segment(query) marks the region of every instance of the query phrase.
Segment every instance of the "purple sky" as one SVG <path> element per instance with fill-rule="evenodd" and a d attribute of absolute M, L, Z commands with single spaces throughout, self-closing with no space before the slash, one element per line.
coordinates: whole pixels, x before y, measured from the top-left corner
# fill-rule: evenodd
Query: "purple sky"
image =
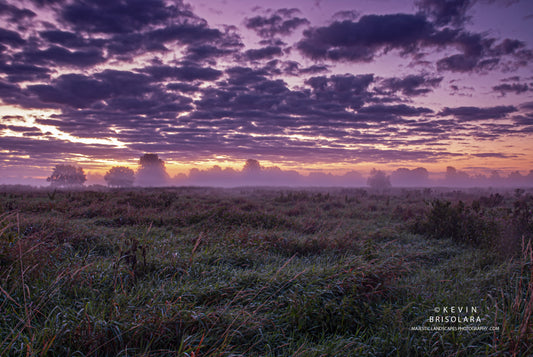
<path fill-rule="evenodd" d="M 444 172 L 447 165 L 474 173 L 522 171 L 525 175 L 533 166 L 533 2 L 529 0 L 361 0 L 297 1 L 201 0 L 191 3 L 173 0 L 0 0 L 0 171 L 3 179 L 47 177 L 56 163 L 77 163 L 90 173 L 102 173 L 114 165 L 135 166 L 141 153 L 156 152 L 166 161 L 170 175 L 215 165 L 240 168 L 248 157 L 260 160 L 265 165 L 308 173 L 314 171 L 340 173 L 355 171 L 366 173 L 373 167 L 390 172 L 398 168 L 426 167 L 430 172 Z"/>

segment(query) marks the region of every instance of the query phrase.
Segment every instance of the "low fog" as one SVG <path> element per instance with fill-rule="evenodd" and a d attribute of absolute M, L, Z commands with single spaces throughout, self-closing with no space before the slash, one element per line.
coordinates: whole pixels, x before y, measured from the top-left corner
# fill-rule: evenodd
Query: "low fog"
<path fill-rule="evenodd" d="M 240 171 L 229 168 L 223 168 L 216 166 L 206 170 L 192 169 L 188 175 L 181 175 L 174 178 L 170 181 L 170 185 L 214 186 L 228 187 L 243 186 L 289 186 L 364 187 L 368 186 L 379 189 L 385 189 L 391 187 L 524 187 L 533 186 L 533 169 L 525 176 L 518 172 L 514 172 L 507 176 L 500 176 L 497 171 L 488 176 L 479 175 L 473 176 L 449 166 L 443 179 L 430 179 L 430 173 L 424 168 L 417 168 L 413 169 L 401 168 L 389 173 L 379 170 L 375 170 L 365 174 L 353 171 L 347 173 L 343 175 L 336 175 L 318 172 L 303 175 L 295 171 L 286 171 L 276 167 L 263 167 L 255 160 L 248 160 L 247 165 Z M 250 162 L 256 162 L 257 166 L 248 167 Z"/>
<path fill-rule="evenodd" d="M 400 168 L 390 172 L 374 169 L 369 174 L 351 171 L 341 175 L 319 172 L 313 172 L 306 175 L 290 170 L 283 170 L 276 166 L 270 167 L 263 166 L 258 160 L 248 159 L 241 169 L 225 168 L 216 165 L 208 169 L 191 169 L 188 174 L 182 174 L 172 177 L 167 173 L 164 161 L 155 154 L 141 155 L 136 170 L 122 166 L 114 166 L 105 175 L 90 173 L 85 175 L 83 168 L 73 165 L 58 164 L 48 179 L 3 178 L 1 184 L 62 187 L 75 187 L 99 185 L 106 185 L 110 187 L 149 187 L 182 186 L 239 187 L 248 186 L 311 187 L 368 187 L 379 190 L 385 190 L 392 187 L 448 187 L 453 188 L 486 187 L 516 188 L 525 187 L 533 187 L 533 170 L 524 175 L 517 171 L 501 176 L 497 170 L 488 175 L 472 175 L 449 166 L 442 178 L 434 179 L 439 173 L 431 173 L 426 169 L 421 167 L 413 169 Z M 72 173 L 76 173 L 74 178 Z"/>

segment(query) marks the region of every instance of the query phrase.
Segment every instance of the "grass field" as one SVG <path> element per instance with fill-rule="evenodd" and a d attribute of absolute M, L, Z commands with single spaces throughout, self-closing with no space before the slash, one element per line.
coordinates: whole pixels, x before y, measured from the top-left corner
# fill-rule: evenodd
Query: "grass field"
<path fill-rule="evenodd" d="M 58 191 L 39 189 L 27 191 L 5 186 L 0 191 L 0 356 L 83 356 L 458 356 L 499 355 L 520 356 L 533 355 L 533 283 L 532 274 L 533 192 L 520 190 L 498 193 L 492 191 L 396 190 L 383 195 L 360 189 L 228 189 L 188 188 Z"/>

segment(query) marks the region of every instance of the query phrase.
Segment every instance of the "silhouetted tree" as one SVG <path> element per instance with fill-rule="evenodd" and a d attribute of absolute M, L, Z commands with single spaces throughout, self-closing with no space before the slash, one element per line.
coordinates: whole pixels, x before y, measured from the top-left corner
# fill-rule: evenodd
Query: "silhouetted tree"
<path fill-rule="evenodd" d="M 470 177 L 467 173 L 462 171 L 458 171 L 455 167 L 449 166 L 446 169 L 445 180 L 446 184 L 454 186 L 465 186 L 469 184 L 471 178 Z"/>
<path fill-rule="evenodd" d="M 105 175 L 104 179 L 109 186 L 120 187 L 128 187 L 132 186 L 135 179 L 135 175 L 133 170 L 127 167 L 121 166 L 112 167 Z"/>
<path fill-rule="evenodd" d="M 396 170 L 392 173 L 390 178 L 392 183 L 396 186 L 423 186 L 429 184 L 429 174 L 426 168 L 420 167 L 412 170 L 405 168 L 400 168 Z"/>
<path fill-rule="evenodd" d="M 372 170 L 369 177 L 368 176 L 367 184 L 373 189 L 379 190 L 383 190 L 387 189 L 391 187 L 390 178 L 384 172 L 380 170 L 372 169 Z"/>
<path fill-rule="evenodd" d="M 55 166 L 51 176 L 47 178 L 47 182 L 50 182 L 51 186 L 59 186 L 57 187 L 66 186 L 81 186 L 86 181 L 86 177 L 82 168 L 71 165 L 60 164 Z"/>
<path fill-rule="evenodd" d="M 257 173 L 261 171 L 261 166 L 258 160 L 252 159 L 248 159 L 245 164 L 243 168 L 243 172 L 248 173 Z"/>
<path fill-rule="evenodd" d="M 142 186 L 162 186 L 168 183 L 169 176 L 166 171 L 165 165 L 163 160 L 159 158 L 157 154 L 145 154 L 140 157 L 139 163 L 140 167 L 137 172 L 137 183 Z"/>

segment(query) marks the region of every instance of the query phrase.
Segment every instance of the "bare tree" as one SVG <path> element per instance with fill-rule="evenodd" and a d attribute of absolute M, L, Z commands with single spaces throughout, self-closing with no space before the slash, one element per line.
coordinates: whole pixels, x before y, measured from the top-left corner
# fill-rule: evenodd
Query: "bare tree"
<path fill-rule="evenodd" d="M 121 166 L 115 166 L 108 171 L 104 177 L 104 179 L 109 186 L 120 187 L 131 187 L 135 179 L 135 174 L 133 170 L 127 167 Z"/>
<path fill-rule="evenodd" d="M 60 187 L 68 187 L 81 186 L 86 181 L 86 177 L 82 168 L 71 165 L 60 164 L 55 166 L 51 176 L 47 178 L 47 182 L 50 182 L 51 186 Z"/>

